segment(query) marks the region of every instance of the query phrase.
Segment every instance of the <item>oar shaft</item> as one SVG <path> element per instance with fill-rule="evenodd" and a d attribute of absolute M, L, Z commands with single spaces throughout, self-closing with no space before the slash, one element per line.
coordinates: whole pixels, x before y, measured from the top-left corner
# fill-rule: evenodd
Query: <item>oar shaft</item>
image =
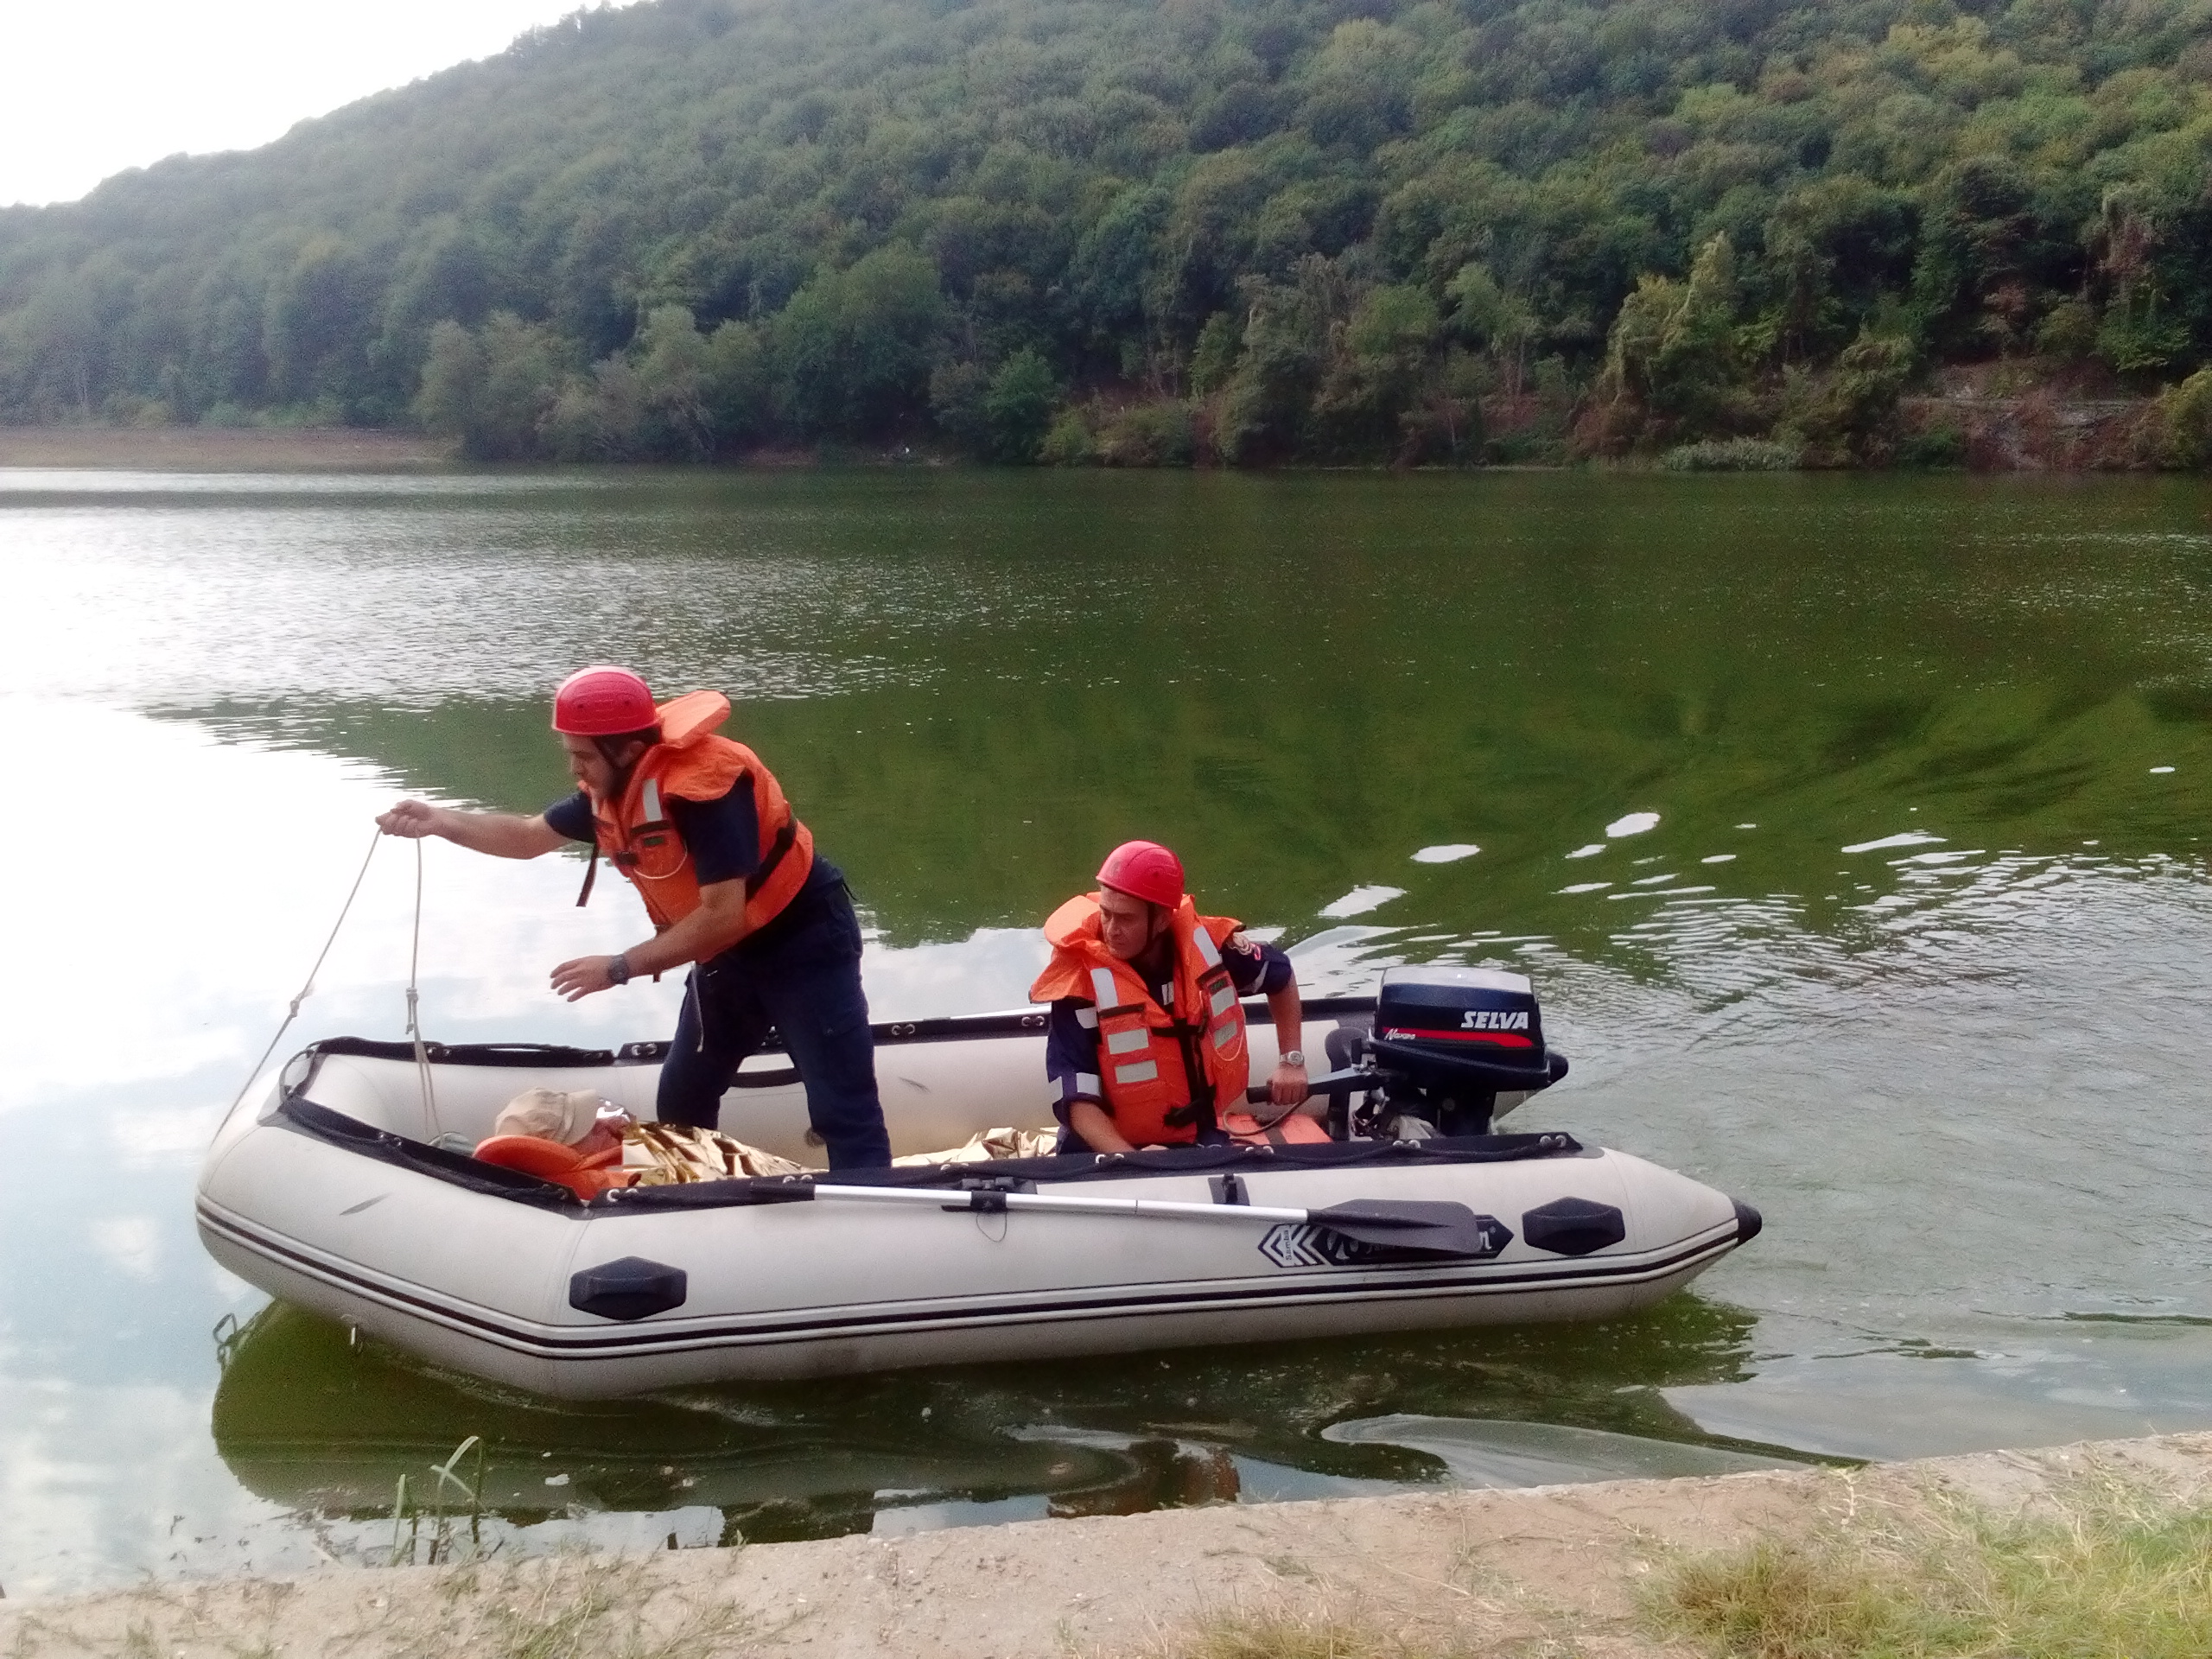
<path fill-rule="evenodd" d="M 1302 1209 L 1207 1204 L 1154 1199 L 1093 1198 L 1071 1195 L 1007 1192 L 991 1194 L 994 1208 L 1001 1198 L 1006 1208 L 1058 1213 L 1150 1217 L 1165 1218 L 1300 1224 L 1308 1220 L 1308 1211 Z M 816 1198 L 955 1207 L 965 1191 L 944 1188 L 887 1188 L 817 1184 L 813 1188 Z"/>
<path fill-rule="evenodd" d="M 1147 1199 L 1095 1199 L 1060 1196 L 1009 1194 L 1008 1207 L 1065 1209 L 1076 1213 L 1123 1214 L 1185 1219 L 1304 1223 L 1309 1213 L 1302 1209 Z"/>
<path fill-rule="evenodd" d="M 1357 1243 L 1429 1255 L 1481 1259 L 1495 1255 L 1512 1241 L 1512 1233 L 1489 1217 L 1478 1217 L 1463 1205 L 1451 1202 L 1355 1200 L 1320 1210 L 1011 1192 L 990 1188 L 880 1187 L 826 1184 L 788 1189 L 790 1198 L 933 1207 L 946 1211 L 1001 1212 L 1010 1211 L 1147 1219 L 1308 1226 Z"/>

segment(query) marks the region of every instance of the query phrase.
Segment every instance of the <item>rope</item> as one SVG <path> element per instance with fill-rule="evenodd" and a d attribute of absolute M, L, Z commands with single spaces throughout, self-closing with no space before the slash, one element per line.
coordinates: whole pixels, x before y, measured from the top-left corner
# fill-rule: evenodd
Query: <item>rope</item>
<path fill-rule="evenodd" d="M 407 1014 L 406 1030 L 412 1039 L 427 1127 L 426 1140 L 435 1140 L 440 1133 L 431 1065 L 419 1024 L 419 995 L 417 988 L 420 932 L 423 909 L 423 839 L 415 840 L 416 857 L 415 897 L 409 979 L 405 995 Z"/>
<path fill-rule="evenodd" d="M 249 1071 L 225 1117 L 234 1112 L 299 1013 L 303 1001 L 313 993 L 315 979 L 357 896 L 383 833 L 380 830 L 372 832 L 369 848 L 331 931 L 299 992 L 291 999 L 287 1014 L 260 1057 Z"/>

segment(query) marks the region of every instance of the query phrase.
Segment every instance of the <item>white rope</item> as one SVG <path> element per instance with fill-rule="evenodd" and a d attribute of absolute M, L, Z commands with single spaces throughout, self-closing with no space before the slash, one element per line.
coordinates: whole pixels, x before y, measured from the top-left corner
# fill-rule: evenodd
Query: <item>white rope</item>
<path fill-rule="evenodd" d="M 431 1065 L 419 1024 L 418 974 L 420 929 L 423 912 L 423 839 L 416 839 L 416 883 L 409 979 L 405 995 L 407 1014 L 406 1029 L 412 1040 L 427 1126 L 425 1140 L 435 1140 L 440 1133 Z"/>
<path fill-rule="evenodd" d="M 301 989 L 290 1001 L 288 1014 L 245 1077 L 226 1116 L 235 1111 L 300 1011 L 302 1003 L 314 992 L 315 978 L 327 956 L 359 892 L 382 834 L 380 830 L 372 832 L 369 848 L 336 919 Z"/>

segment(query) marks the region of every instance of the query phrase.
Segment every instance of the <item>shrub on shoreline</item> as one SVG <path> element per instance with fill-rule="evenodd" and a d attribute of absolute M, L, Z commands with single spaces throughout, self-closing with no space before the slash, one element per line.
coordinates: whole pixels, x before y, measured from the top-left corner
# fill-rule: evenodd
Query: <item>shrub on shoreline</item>
<path fill-rule="evenodd" d="M 1802 464 L 1802 450 L 1798 447 L 1766 439 L 1738 438 L 1727 440 L 1710 440 L 1679 446 L 1661 454 L 1657 465 L 1663 470 L 1675 472 L 1772 472 L 1796 470 Z"/>

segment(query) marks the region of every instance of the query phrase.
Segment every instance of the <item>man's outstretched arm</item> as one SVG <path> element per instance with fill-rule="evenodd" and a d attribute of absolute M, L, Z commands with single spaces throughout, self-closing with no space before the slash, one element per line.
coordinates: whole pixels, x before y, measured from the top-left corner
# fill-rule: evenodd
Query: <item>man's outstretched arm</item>
<path fill-rule="evenodd" d="M 566 845 L 568 838 L 551 826 L 543 814 L 529 817 L 512 814 L 471 811 L 434 806 L 423 801 L 404 800 L 376 819 L 384 833 L 406 839 L 437 836 L 474 851 L 510 859 L 531 859 Z"/>

